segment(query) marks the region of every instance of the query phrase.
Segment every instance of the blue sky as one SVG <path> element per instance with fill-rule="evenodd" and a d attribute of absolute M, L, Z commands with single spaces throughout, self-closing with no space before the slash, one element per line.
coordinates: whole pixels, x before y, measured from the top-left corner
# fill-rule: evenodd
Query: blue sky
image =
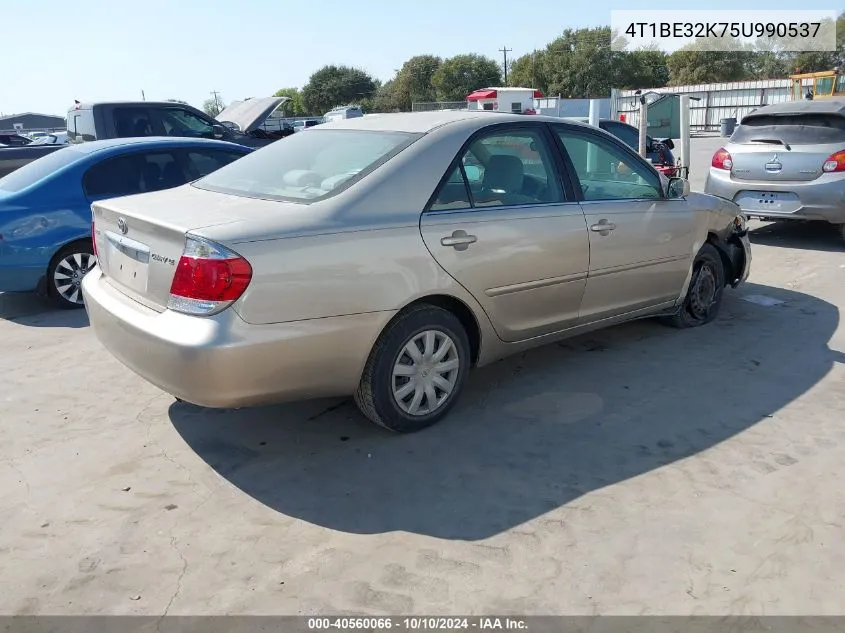
<path fill-rule="evenodd" d="M 4 72 L 0 92 L 0 112 L 7 114 L 28 111 L 63 114 L 75 100 L 139 99 L 143 88 L 147 99 L 179 98 L 198 106 L 216 89 L 227 100 L 270 95 L 280 87 L 302 86 L 313 71 L 328 63 L 359 66 L 381 80 L 389 79 L 404 60 L 416 54 L 431 53 L 445 57 L 470 51 L 501 59 L 499 49 L 506 45 L 515 57 L 545 45 L 567 27 L 609 25 L 611 9 L 649 9 L 655 0 L 628 0 L 610 5 L 580 0 L 326 0 L 312 2 L 277 0 L 243 0 L 239 3 L 210 0 L 145 0 L 141 3 L 107 2 L 103 0 L 3 0 L 6 27 L 0 41 L 0 58 Z M 693 8 L 732 9 L 771 9 L 840 9 L 843 1 L 749 0 L 745 2 L 714 0 Z"/>

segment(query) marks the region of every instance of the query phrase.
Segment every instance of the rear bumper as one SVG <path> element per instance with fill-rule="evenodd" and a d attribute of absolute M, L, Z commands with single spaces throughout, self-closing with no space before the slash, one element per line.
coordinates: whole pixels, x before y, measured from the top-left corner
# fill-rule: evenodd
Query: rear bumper
<path fill-rule="evenodd" d="M 728 172 L 711 168 L 705 181 L 704 192 L 730 200 L 738 204 L 745 214 L 756 217 L 808 220 L 820 220 L 835 224 L 845 224 L 845 181 L 838 175 L 826 174 L 813 181 L 803 182 L 791 182 L 739 181 L 732 179 Z M 768 209 L 752 206 L 743 202 L 749 192 L 771 192 L 795 195 L 795 204 L 790 204 L 786 210 Z"/>
<path fill-rule="evenodd" d="M 267 325 L 248 325 L 231 308 L 211 317 L 196 317 L 169 311 L 158 313 L 143 306 L 114 289 L 106 280 L 97 267 L 83 279 L 83 292 L 91 326 L 100 342 L 122 363 L 159 388 L 188 402 L 207 407 L 226 408 L 302 399 L 354 394 L 373 343 L 394 313 L 381 312 Z"/>

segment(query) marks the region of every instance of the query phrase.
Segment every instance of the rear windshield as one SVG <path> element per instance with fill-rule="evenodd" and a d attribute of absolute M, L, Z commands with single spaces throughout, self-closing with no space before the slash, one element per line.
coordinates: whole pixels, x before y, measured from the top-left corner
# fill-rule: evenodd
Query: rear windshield
<path fill-rule="evenodd" d="M 845 142 L 845 117 L 836 115 L 808 113 L 806 114 L 776 115 L 763 115 L 746 117 L 731 138 L 731 142 L 750 143 L 756 139 L 777 140 L 790 144 L 817 144 L 840 143 Z"/>
<path fill-rule="evenodd" d="M 36 183 L 60 169 L 69 165 L 80 159 L 83 155 L 77 150 L 70 148 L 64 148 L 48 154 L 23 166 L 0 179 L 0 189 L 9 192 L 18 192 Z"/>
<path fill-rule="evenodd" d="M 302 202 L 312 202 L 335 195 L 366 175 L 416 140 L 420 135 L 397 132 L 380 131 L 315 129 L 307 134 L 292 135 L 228 165 L 195 182 L 195 186 L 203 189 L 251 197 Z"/>

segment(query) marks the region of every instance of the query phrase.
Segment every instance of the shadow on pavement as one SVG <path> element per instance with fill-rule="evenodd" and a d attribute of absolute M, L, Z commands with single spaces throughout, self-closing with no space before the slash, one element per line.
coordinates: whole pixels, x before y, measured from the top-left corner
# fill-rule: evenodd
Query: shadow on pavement
<path fill-rule="evenodd" d="M 219 412 L 177 403 L 170 408 L 171 421 L 183 438 L 213 469 L 245 493 L 278 512 L 339 531 L 370 534 L 400 530 L 449 539 L 480 540 L 527 522 L 588 492 L 649 471 L 707 449 L 767 418 L 812 387 L 844 356 L 829 349 L 828 341 L 838 326 L 837 307 L 804 294 L 749 283 L 738 291 L 727 291 L 721 317 L 709 326 L 687 331 L 672 330 L 652 321 L 631 323 L 528 352 L 473 372 L 461 401 L 445 421 L 421 433 L 405 436 L 390 434 L 365 421 L 350 401 L 316 402 Z M 783 303 L 760 305 L 761 296 Z"/>
<path fill-rule="evenodd" d="M 824 222 L 782 221 L 765 224 L 756 228 L 752 226 L 749 233 L 752 243 L 763 245 L 830 252 L 845 252 L 845 242 L 837 226 Z"/>
<path fill-rule="evenodd" d="M 0 319 L 14 322 L 22 325 L 34 327 L 57 327 L 74 328 L 87 327 L 89 323 L 86 309 L 77 309 L 65 310 L 58 308 L 49 298 L 33 293 L 0 293 Z"/>

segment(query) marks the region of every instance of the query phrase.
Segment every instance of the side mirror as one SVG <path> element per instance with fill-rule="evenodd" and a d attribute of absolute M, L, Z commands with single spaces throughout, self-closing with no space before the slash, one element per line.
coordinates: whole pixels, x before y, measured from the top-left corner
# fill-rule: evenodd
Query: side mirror
<path fill-rule="evenodd" d="M 224 126 L 219 124 L 212 125 L 212 134 L 215 139 L 223 139 L 227 134 L 227 130 Z"/>
<path fill-rule="evenodd" d="M 669 179 L 669 182 L 667 188 L 667 197 L 670 199 L 678 199 L 687 197 L 690 192 L 690 186 L 689 181 L 683 178 L 673 177 Z"/>

